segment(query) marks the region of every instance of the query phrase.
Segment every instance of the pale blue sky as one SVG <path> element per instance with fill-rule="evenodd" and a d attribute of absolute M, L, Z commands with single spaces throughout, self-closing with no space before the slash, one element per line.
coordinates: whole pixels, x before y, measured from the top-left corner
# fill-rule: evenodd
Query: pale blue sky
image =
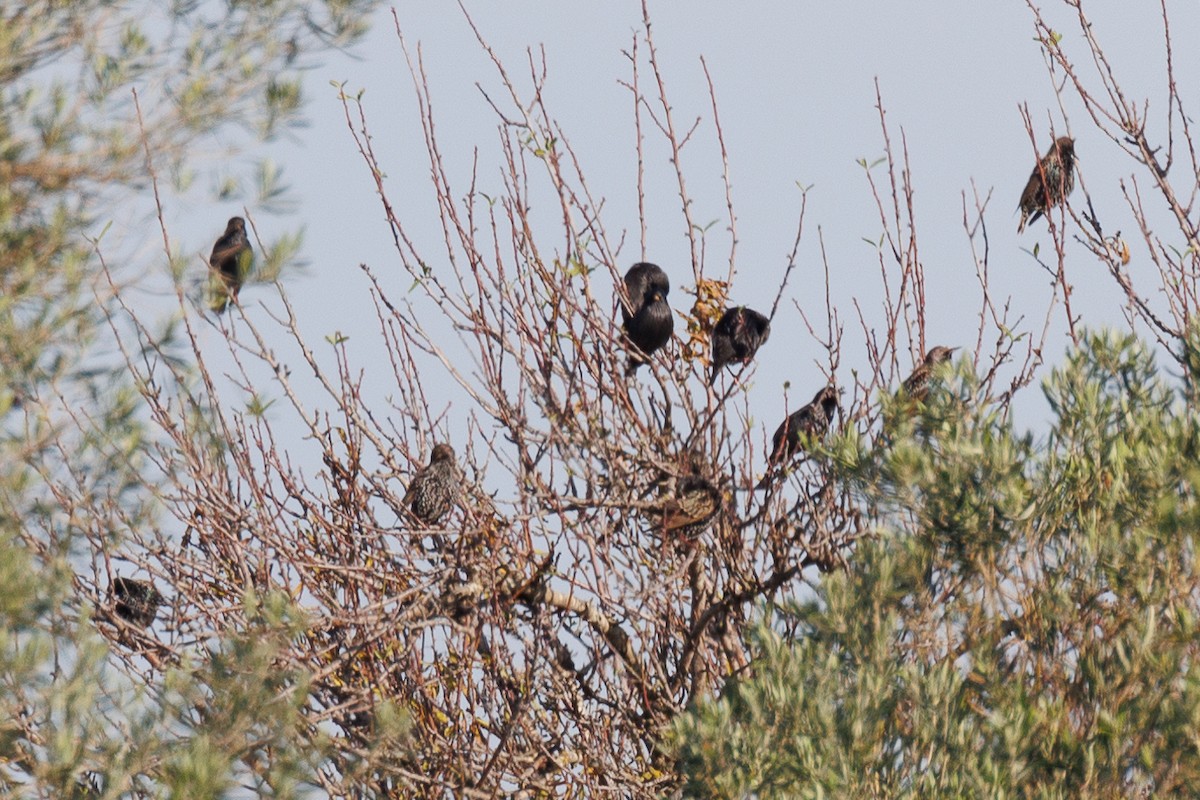
<path fill-rule="evenodd" d="M 768 310 L 794 236 L 800 197 L 796 182 L 812 185 L 800 266 L 786 293 L 816 319 L 824 319 L 818 227 L 833 271 L 833 295 L 846 325 L 844 369 L 862 361 L 862 334 L 853 315 L 853 298 L 880 324 L 878 257 L 862 238 L 878 239 L 881 224 L 858 158 L 874 161 L 884 152 L 873 83 L 878 78 L 896 151 L 905 133 L 915 186 L 920 252 L 927 272 L 929 343 L 973 344 L 980 295 L 962 223 L 962 193 L 994 191 L 987 214 L 993 295 L 1027 318 L 1023 328 L 1038 333 L 1050 299 L 1050 280 L 1022 248 L 1051 245 L 1044 221 L 1017 237 L 1015 207 L 1035 155 L 1017 107 L 1028 104 L 1042 151 L 1049 142 L 1049 123 L 1065 130 L 1027 7 L 1022 2 L 845 2 L 651 3 L 654 32 L 678 126 L 703 121 L 683 159 L 697 222 L 718 221 L 710 234 L 710 274 L 728 255 L 723 184 L 700 55 L 705 57 L 714 81 L 729 154 L 739 239 L 733 301 Z M 271 150 L 284 163 L 305 225 L 308 272 L 283 279 L 311 345 L 336 330 L 348 335 L 357 367 L 383 358 L 377 322 L 358 263 L 366 262 L 399 293 L 412 282 L 403 275 L 369 174 L 351 139 L 331 80 L 344 81 L 350 94 L 362 89 L 377 154 L 387 174 L 390 198 L 429 258 L 443 257 L 414 93 L 387 7 L 353 58 L 335 55 L 308 75 L 310 127 Z M 623 52 L 641 29 L 640 4 L 624 1 L 467 3 L 482 33 L 527 89 L 525 48 L 544 45 L 549 69 L 547 102 L 586 167 L 593 194 L 604 197 L 609 234 L 628 233 L 619 269 L 639 259 L 631 96 L 617 81 L 630 76 Z M 421 1 L 395 7 L 406 38 L 423 49 L 443 155 L 457 172 L 460 197 L 473 149 L 479 147 L 482 190 L 500 192 L 497 121 L 474 84 L 501 96 L 496 74 L 454 3 Z M 1132 96 L 1151 99 L 1152 125 L 1160 123 L 1165 90 L 1157 9 L 1110 2 L 1092 11 L 1095 30 Z M 792 407 L 809 397 L 822 380 L 814 361 L 823 357 L 791 306 L 784 306 L 761 356 L 752 405 L 760 429 L 773 430 L 784 410 L 782 383 L 793 381 Z M 650 258 L 672 277 L 674 308 L 691 303 L 679 289 L 690 281 L 688 245 L 664 143 L 651 136 L 646 148 Z M 1093 127 L 1069 92 L 1064 94 L 1085 182 L 1108 230 L 1135 230 L 1116 185 L 1134 166 Z M 1076 310 L 1089 325 L 1122 324 L 1119 293 L 1102 269 L 1074 242 L 1067 253 Z M 1177 74 L 1200 76 L 1200 58 L 1187 43 L 1200 28 L 1200 5 L 1172 2 Z M 237 207 L 186 208 L 180 228 L 204 252 Z M 1045 2 L 1078 59 L 1086 54 L 1076 28 L 1054 3 Z M 1057 363 L 1067 343 L 1061 308 L 1047 342 L 1048 362 Z M 1041 412 L 1040 392 L 1033 388 L 1017 406 L 1019 423 L 1035 424 Z M 295 221 L 263 214 L 256 219 L 266 235 Z M 242 296 L 250 310 L 275 290 L 252 286 Z"/>

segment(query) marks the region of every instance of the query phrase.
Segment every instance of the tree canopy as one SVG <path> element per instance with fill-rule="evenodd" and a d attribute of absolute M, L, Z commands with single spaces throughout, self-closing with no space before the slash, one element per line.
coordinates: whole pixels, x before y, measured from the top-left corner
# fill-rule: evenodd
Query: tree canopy
<path fill-rule="evenodd" d="M 971 404 L 973 376 L 966 370 L 931 401 L 914 425 L 883 449 L 847 448 L 836 456 L 881 524 L 873 536 L 861 540 L 846 571 L 826 576 L 809 601 L 779 609 L 756 633 L 758 657 L 747 677 L 728 683 L 719 701 L 701 704 L 673 725 L 690 797 L 1115 797 L 1185 795 L 1200 777 L 1200 758 L 1192 734 L 1200 701 L 1200 685 L 1191 669 L 1200 643 L 1196 456 L 1200 432 L 1187 396 L 1197 374 L 1190 371 L 1182 385 L 1155 365 L 1153 354 L 1132 336 L 1096 333 L 1047 377 L 1043 387 L 1054 413 L 1044 440 L 1018 433 L 990 407 Z"/>
<path fill-rule="evenodd" d="M 490 149 L 448 154 L 426 64 L 396 12 L 394 47 L 408 64 L 434 214 L 403 214 L 384 150 L 375 148 L 373 96 L 336 85 L 350 147 L 367 168 L 338 189 L 377 200 L 393 251 L 383 263 L 361 263 L 344 285 L 379 331 L 369 344 L 309 325 L 282 286 L 267 300 L 237 294 L 243 280 L 271 282 L 301 251 L 297 232 L 262 240 L 256 220 L 288 209 L 265 144 L 302 119 L 301 73 L 323 52 L 356 44 L 374 1 L 30 3 L 0 11 L 0 550 L 0 788 L 21 796 L 661 797 L 867 796 L 1110 797 L 1184 793 L 1196 780 L 1194 531 L 1200 253 L 1193 205 L 1200 173 L 1163 8 L 1165 111 L 1152 119 L 1142 91 L 1123 85 L 1077 0 L 1052 5 L 1077 36 L 1065 40 L 1033 2 L 1028 9 L 1047 68 L 1074 139 L 1023 108 L 1034 168 L 1020 219 L 1048 237 L 1021 255 L 1048 279 L 1045 320 L 1027 321 L 992 289 L 991 195 L 964 196 L 961 224 L 978 287 L 974 342 L 931 342 L 912 163 L 878 87 L 880 160 L 859 163 L 878 217 L 871 241 L 880 305 L 834 304 L 828 256 L 799 186 L 787 249 L 770 268 L 772 303 L 734 313 L 742 273 L 727 147 L 715 83 L 703 61 L 705 125 L 685 123 L 669 89 L 647 2 L 618 80 L 631 99 L 629 232 L 589 181 L 588 166 L 550 106 L 544 57 L 510 70 L 463 7 L 458 12 L 494 69 L 481 100 L 495 117 Z M 791 316 L 820 349 L 810 385 L 783 384 L 783 419 L 754 419 L 757 369 Z M 163 208 L 165 196 L 212 205 L 196 176 L 209 172 L 217 200 L 243 202 L 225 245 L 180 243 Z M 686 257 L 658 273 L 647 268 L 649 157 L 663 162 Z M 1122 298 L 1128 331 L 1089 331 L 1074 305 L 1068 260 L 1079 259 Z M 1073 160 L 1077 141 L 1081 165 L 1101 148 L 1130 166 L 1137 188 L 1089 186 Z M 700 162 L 719 176 L 725 219 L 699 219 L 687 169 Z M 1013 400 L 1044 376 L 1050 421 L 1026 431 L 1013 421 Z M 1071 344 L 1065 363 L 1047 365 L 1052 319 L 1060 319 Z M 114 233 L 126 203 L 149 224 Z M 801 243 L 816 240 L 819 261 L 801 264 Z M 211 308 L 203 290 L 216 277 L 225 293 Z M 703 136 L 716 161 L 691 161 Z"/>
<path fill-rule="evenodd" d="M 138 385 L 112 333 L 131 329 L 121 314 L 118 290 L 173 273 L 142 262 L 108 271 L 100 246 L 117 208 L 154 210 L 155 175 L 164 175 L 163 190 L 187 191 L 197 171 L 216 170 L 233 186 L 263 172 L 229 160 L 301 121 L 300 70 L 330 46 L 347 46 L 361 36 L 372 2 L 323 3 L 28 2 L 0 7 L 0 551 L 0 719 L 0 791 L 7 796 L 122 796 L 155 793 L 209 798 L 223 793 L 241 776 L 252 775 L 279 796 L 294 796 L 297 778 L 310 776 L 318 756 L 309 734 L 299 735 L 304 674 L 280 665 L 277 657 L 298 619 L 286 604 L 260 597 L 245 628 L 215 630 L 210 649 L 194 649 L 186 663 L 164 664 L 130 650 L 125 679 L 114 675 L 112 653 L 92 626 L 105 622 L 114 647 L 129 648 L 138 631 L 113 615 L 109 588 L 128 575 L 129 531 L 152 529 L 161 517 L 160 499 L 148 487 L 162 480 L 152 451 L 156 438 Z M 157 330 L 158 345 L 175 360 L 181 355 L 172 324 Z M 153 234 L 141 242 L 113 244 L 123 255 L 154 241 Z M 183 258 L 171 263 L 183 292 Z"/>

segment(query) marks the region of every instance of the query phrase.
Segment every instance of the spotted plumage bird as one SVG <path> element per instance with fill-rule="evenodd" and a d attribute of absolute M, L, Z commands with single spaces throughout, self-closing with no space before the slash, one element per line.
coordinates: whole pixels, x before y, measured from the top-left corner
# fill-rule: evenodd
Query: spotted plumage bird
<path fill-rule="evenodd" d="M 675 494 L 664 502 L 662 509 L 662 531 L 665 540 L 669 538 L 694 542 L 707 530 L 722 504 L 722 496 L 718 487 L 697 473 L 693 473 L 679 480 Z"/>
<path fill-rule="evenodd" d="M 454 449 L 448 444 L 440 443 L 434 447 L 429 464 L 418 471 L 409 485 L 402 503 L 408 507 L 416 518 L 426 525 L 436 525 L 461 496 L 462 486 Z"/>
<path fill-rule="evenodd" d="M 709 383 L 715 380 L 719 370 L 731 363 L 744 364 L 749 362 L 755 355 L 757 351 L 768 339 L 770 332 L 770 320 L 762 314 L 744 306 L 738 306 L 725 311 L 712 331 L 711 343 L 712 372 Z"/>
<path fill-rule="evenodd" d="M 906 395 L 909 399 L 919 402 L 924 402 L 928 395 L 930 381 L 935 367 L 949 360 L 953 353 L 959 348 L 950 348 L 942 346 L 934 346 L 927 353 L 922 364 L 918 365 L 908 377 L 904 380 L 902 385 Z"/>
<path fill-rule="evenodd" d="M 154 622 L 163 600 L 162 596 L 150 582 L 124 577 L 115 577 L 111 585 L 111 592 L 115 602 L 114 611 L 118 617 L 138 627 L 147 628 Z"/>
<path fill-rule="evenodd" d="M 632 374 L 639 366 L 647 361 L 647 357 L 664 346 L 669 341 L 673 331 L 673 316 L 666 299 L 670 286 L 668 278 L 661 268 L 652 263 L 640 262 L 632 266 L 624 278 L 627 300 L 623 297 L 621 306 L 624 330 L 629 341 L 633 346 L 630 351 L 627 374 Z"/>
<path fill-rule="evenodd" d="M 1073 138 L 1063 136 L 1058 138 L 1034 168 L 1019 200 L 1020 219 L 1017 232 L 1022 233 L 1026 226 L 1045 214 L 1053 207 L 1064 201 L 1074 188 L 1075 155 Z"/>
<path fill-rule="evenodd" d="M 234 217 L 228 221 L 224 234 L 215 242 L 209 261 L 210 268 L 209 291 L 209 308 L 219 315 L 225 311 L 230 301 L 236 301 L 240 288 L 248 275 L 253 263 L 253 250 L 247 237 L 244 218 Z"/>
<path fill-rule="evenodd" d="M 837 389 L 830 385 L 823 388 L 815 395 L 810 403 L 788 416 L 775 432 L 772 442 L 772 451 L 768 461 L 773 465 L 789 460 L 802 450 L 803 444 L 800 438 L 804 435 L 816 439 L 824 437 L 839 406 Z"/>

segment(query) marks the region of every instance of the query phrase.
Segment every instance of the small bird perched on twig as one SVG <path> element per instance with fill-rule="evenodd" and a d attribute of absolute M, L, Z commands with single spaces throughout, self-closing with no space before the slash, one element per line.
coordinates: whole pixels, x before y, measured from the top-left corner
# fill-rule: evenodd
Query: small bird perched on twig
<path fill-rule="evenodd" d="M 725 311 L 712 331 L 711 344 L 712 372 L 710 378 L 710 383 L 714 382 L 719 371 L 728 364 L 735 363 L 744 364 L 749 362 L 755 355 L 760 346 L 767 341 L 770 333 L 770 323 L 767 317 L 742 305 Z"/>
<path fill-rule="evenodd" d="M 147 628 L 153 623 L 157 616 L 158 609 L 162 603 L 162 596 L 150 582 L 126 577 L 116 577 L 112 580 L 111 591 L 115 601 L 114 611 L 118 617 L 140 628 Z"/>
<path fill-rule="evenodd" d="M 633 374 L 639 366 L 647 361 L 647 357 L 664 346 L 669 341 L 673 331 L 673 319 L 671 310 L 666 300 L 670 287 L 669 279 L 660 267 L 652 263 L 638 262 L 626 274 L 624 280 L 627 297 L 621 299 L 621 308 L 625 333 L 633 347 L 630 352 L 626 374 Z"/>
<path fill-rule="evenodd" d="M 722 504 L 722 495 L 718 487 L 698 473 L 694 472 L 679 481 L 675 494 L 664 502 L 662 508 L 662 531 L 665 543 L 668 537 L 693 543 L 707 530 Z"/>
<path fill-rule="evenodd" d="M 436 525 L 458 500 L 461 494 L 462 486 L 454 450 L 448 443 L 439 443 L 433 449 L 429 464 L 418 471 L 408 486 L 402 502 L 408 507 L 416 518 L 426 525 Z"/>
<path fill-rule="evenodd" d="M 230 218 L 224 233 L 215 243 L 209 261 L 210 270 L 209 291 L 209 308 L 218 315 L 223 313 L 231 300 L 236 302 L 242 284 L 249 273 L 253 262 L 253 251 L 246 234 L 245 221 L 241 216 Z"/>
<path fill-rule="evenodd" d="M 788 416 L 775 432 L 772 442 L 772 451 L 768 461 L 772 466 L 791 459 L 802 449 L 802 434 L 816 440 L 824 437 L 832 421 L 833 415 L 839 409 L 838 390 L 832 385 L 828 385 L 817 392 L 810 403 Z"/>
<path fill-rule="evenodd" d="M 924 402 L 928 395 L 930 382 L 934 368 L 938 365 L 946 362 L 958 348 L 950 348 L 942 346 L 934 346 L 927 353 L 922 364 L 918 365 L 908 377 L 904 380 L 902 385 L 906 395 L 910 399 L 917 402 Z"/>
<path fill-rule="evenodd" d="M 1019 205 L 1021 216 L 1018 227 L 1018 233 L 1022 233 L 1026 226 L 1045 214 L 1054 206 L 1064 201 L 1074 188 L 1074 171 L 1076 161 L 1073 138 L 1064 136 L 1058 138 L 1034 168 L 1020 198 Z"/>

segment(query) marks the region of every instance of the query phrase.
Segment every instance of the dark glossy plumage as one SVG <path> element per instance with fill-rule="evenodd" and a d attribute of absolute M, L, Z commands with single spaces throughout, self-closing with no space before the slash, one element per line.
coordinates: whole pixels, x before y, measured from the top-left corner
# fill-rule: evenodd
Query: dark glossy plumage
<path fill-rule="evenodd" d="M 418 471 L 409 485 L 402 502 L 408 507 L 416 518 L 426 525 L 436 525 L 458 500 L 462 490 L 462 483 L 455 457 L 455 452 L 449 444 L 439 443 L 434 447 L 429 464 Z"/>
<path fill-rule="evenodd" d="M 670 288 L 669 279 L 660 267 L 650 263 L 640 262 L 631 267 L 624 279 L 628 302 L 622 301 L 623 328 L 630 342 L 634 347 L 630 352 L 628 372 L 632 373 L 637 367 L 646 362 L 646 357 L 663 347 L 670 339 L 673 329 L 673 319 L 671 310 L 666 300 Z"/>
<path fill-rule="evenodd" d="M 719 489 L 700 475 L 692 474 L 680 480 L 675 495 L 663 504 L 662 531 L 673 538 L 691 541 L 698 539 L 708 528 L 722 503 L 722 497 Z"/>
<path fill-rule="evenodd" d="M 928 395 L 930 380 L 934 367 L 949 360 L 956 348 L 949 348 L 942 346 L 935 346 L 928 351 L 922 364 L 918 365 L 902 384 L 907 397 L 918 402 L 924 402 Z"/>
<path fill-rule="evenodd" d="M 1022 232 L 1028 224 L 1033 222 L 1065 199 L 1073 191 L 1075 162 L 1074 141 L 1069 137 L 1059 137 L 1034 168 L 1020 198 L 1019 207 L 1021 217 L 1018 227 L 1018 233 Z"/>
<path fill-rule="evenodd" d="M 831 385 L 823 388 L 815 395 L 810 403 L 787 417 L 774 434 L 772 442 L 772 450 L 769 460 L 772 465 L 789 460 L 802 450 L 801 436 L 806 435 L 812 438 L 820 438 L 825 435 L 839 406 L 837 389 Z"/>
<path fill-rule="evenodd" d="M 115 604 L 114 609 L 117 616 L 126 621 L 141 628 L 148 628 L 156 620 L 158 609 L 162 603 L 162 596 L 152 584 L 146 581 L 116 576 L 111 583 L 111 591 Z"/>
<path fill-rule="evenodd" d="M 233 217 L 228 222 L 225 231 L 214 245 L 209 261 L 211 273 L 210 278 L 210 308 L 217 314 L 223 313 L 231 300 L 236 301 L 240 289 L 249 272 L 253 259 L 253 252 L 246 233 L 245 222 L 242 217 Z"/>
<path fill-rule="evenodd" d="M 735 363 L 743 364 L 749 362 L 755 355 L 759 347 L 767 341 L 770 331 L 770 324 L 768 318 L 758 312 L 743 306 L 726 310 L 712 331 L 711 341 L 712 353 L 712 376 L 714 380 L 719 370 L 728 364 Z"/>

